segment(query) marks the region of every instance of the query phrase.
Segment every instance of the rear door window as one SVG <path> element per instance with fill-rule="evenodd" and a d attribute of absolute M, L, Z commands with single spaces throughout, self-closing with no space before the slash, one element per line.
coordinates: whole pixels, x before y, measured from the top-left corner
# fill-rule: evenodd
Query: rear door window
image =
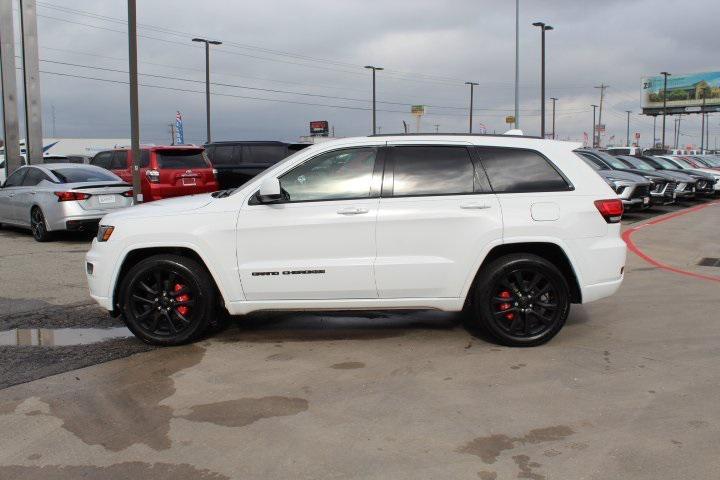
<path fill-rule="evenodd" d="M 239 148 L 232 145 L 216 145 L 213 149 L 211 159 L 213 165 L 222 166 L 230 166 L 239 163 L 239 151 L 237 155 L 234 155 L 234 150 L 239 150 Z"/>
<path fill-rule="evenodd" d="M 159 168 L 174 169 L 204 168 L 208 166 L 205 160 L 204 153 L 202 150 L 158 150 L 156 152 Z"/>
<path fill-rule="evenodd" d="M 21 168 L 13 173 L 9 176 L 4 184 L 4 188 L 11 187 L 16 187 L 21 186 L 24 178 L 26 174 L 29 169 L 27 168 Z"/>
<path fill-rule="evenodd" d="M 38 185 L 41 181 L 50 179 L 40 170 L 36 168 L 31 168 L 26 169 L 28 170 L 22 182 L 22 186 L 34 186 Z"/>
<path fill-rule="evenodd" d="M 113 153 L 114 152 L 100 152 L 92 159 L 91 164 L 106 169 L 110 169 Z"/>
<path fill-rule="evenodd" d="M 394 166 L 393 175 L 393 189 L 392 196 L 447 195 L 473 193 L 475 172 L 468 149 L 460 146 L 397 146 L 389 149 Z"/>
<path fill-rule="evenodd" d="M 286 145 L 246 145 L 242 147 L 242 163 L 249 163 L 253 164 L 257 163 L 262 164 L 273 164 L 278 162 L 288 156 L 288 150 Z"/>
<path fill-rule="evenodd" d="M 128 150 L 121 150 L 119 151 L 115 151 L 112 158 L 110 169 L 113 170 L 123 170 L 128 168 L 127 166 Z"/>
<path fill-rule="evenodd" d="M 538 152 L 531 150 L 508 148 L 478 147 L 478 151 L 492 187 L 496 193 L 552 192 L 569 190 L 570 188 L 567 182 L 553 166 Z"/>

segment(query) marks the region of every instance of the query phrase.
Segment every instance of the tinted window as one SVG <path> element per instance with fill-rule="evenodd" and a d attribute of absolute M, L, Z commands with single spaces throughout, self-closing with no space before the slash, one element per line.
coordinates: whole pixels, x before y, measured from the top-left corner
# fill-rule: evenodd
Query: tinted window
<path fill-rule="evenodd" d="M 272 164 L 276 163 L 284 158 L 288 155 L 287 147 L 284 145 L 248 145 L 243 146 L 242 157 L 242 163 L 251 163 Z"/>
<path fill-rule="evenodd" d="M 559 191 L 569 190 L 569 186 L 559 173 L 550 165 L 546 159 L 537 152 L 529 150 L 498 148 L 480 148 L 479 150 L 484 167 L 495 192 L 502 193 Z"/>
<path fill-rule="evenodd" d="M 113 152 L 101 152 L 96 154 L 91 163 L 91 164 L 102 168 L 109 169 L 111 163 Z"/>
<path fill-rule="evenodd" d="M 82 167 L 75 168 L 55 168 L 51 170 L 61 183 L 89 182 L 98 181 L 121 181 L 118 177 L 111 173 L 96 168 Z"/>
<path fill-rule="evenodd" d="M 34 186 L 39 184 L 43 180 L 49 180 L 49 178 L 41 171 L 36 168 L 28 168 L 27 174 L 25 176 L 22 182 L 22 186 Z"/>
<path fill-rule="evenodd" d="M 207 167 L 203 151 L 201 150 L 158 150 L 156 152 L 159 168 L 177 169 L 200 168 Z"/>
<path fill-rule="evenodd" d="M 591 156 L 587 154 L 583 153 L 578 154 L 584 162 L 593 169 L 597 171 L 600 170 L 604 169 L 606 167 L 603 167 L 601 163 Z"/>
<path fill-rule="evenodd" d="M 370 197 L 372 178 L 377 151 L 373 148 L 358 148 L 332 151 L 320 155 L 309 160 L 280 177 L 280 183 L 288 201 L 303 201 L 366 198 Z"/>
<path fill-rule="evenodd" d="M 239 163 L 239 153 L 233 158 L 233 152 L 236 147 L 229 145 L 219 145 L 214 147 L 212 154 L 210 158 L 213 165 L 217 165 L 224 166 L 233 165 Z"/>
<path fill-rule="evenodd" d="M 424 146 L 392 147 L 390 151 L 394 162 L 393 189 L 393 196 L 424 195 L 435 195 L 473 193 L 474 187 L 474 168 L 466 147 Z"/>
<path fill-rule="evenodd" d="M 649 171 L 655 170 L 655 168 L 647 163 L 637 158 L 633 157 L 624 157 L 617 160 L 620 162 L 624 162 L 626 166 L 617 167 L 620 168 L 634 168 L 642 170 Z"/>
<path fill-rule="evenodd" d="M 28 168 L 24 168 L 16 171 L 7 178 L 4 187 L 15 187 L 21 185 L 24 177 L 27 172 Z"/>
<path fill-rule="evenodd" d="M 121 151 L 115 151 L 112 158 L 110 169 L 113 170 L 122 170 L 127 169 L 127 164 L 128 152 L 126 149 Z"/>
<path fill-rule="evenodd" d="M 51 156 L 47 157 L 43 157 L 43 164 L 62 163 L 70 163 L 72 162 L 69 157 Z"/>

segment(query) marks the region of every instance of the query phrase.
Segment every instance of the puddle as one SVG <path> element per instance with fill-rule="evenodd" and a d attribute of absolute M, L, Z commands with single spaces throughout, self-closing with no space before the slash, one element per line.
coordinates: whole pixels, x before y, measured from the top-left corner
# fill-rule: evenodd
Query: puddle
<path fill-rule="evenodd" d="M 16 329 L 4 331 L 0 331 L 0 346 L 63 346 L 84 345 L 96 343 L 106 340 L 120 338 L 133 337 L 132 333 L 125 327 L 116 327 L 112 328 L 70 328 L 50 329 L 44 328 Z"/>

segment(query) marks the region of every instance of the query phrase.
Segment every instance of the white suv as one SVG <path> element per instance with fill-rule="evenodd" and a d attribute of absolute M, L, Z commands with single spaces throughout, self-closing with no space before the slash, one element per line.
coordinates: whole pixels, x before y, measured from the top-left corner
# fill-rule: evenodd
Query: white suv
<path fill-rule="evenodd" d="M 338 140 L 311 146 L 285 159 L 238 189 L 147 203 L 105 216 L 85 263 L 92 297 L 111 312 L 122 315 L 133 333 L 148 343 L 171 345 L 194 340 L 226 313 L 237 315 L 261 310 L 430 309 L 467 312 L 467 322 L 507 345 L 530 346 L 546 342 L 562 328 L 572 303 L 586 303 L 614 294 L 622 282 L 627 249 L 620 237 L 621 202 L 606 182 L 573 152 L 580 144 L 515 136 L 429 135 L 389 135 Z"/>

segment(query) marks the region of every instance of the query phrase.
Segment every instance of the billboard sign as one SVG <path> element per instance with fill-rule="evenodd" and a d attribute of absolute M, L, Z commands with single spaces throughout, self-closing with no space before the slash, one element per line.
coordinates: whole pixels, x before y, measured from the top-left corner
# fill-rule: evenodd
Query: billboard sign
<path fill-rule="evenodd" d="M 310 121 L 310 134 L 313 136 L 328 136 L 329 132 L 329 121 Z"/>
<path fill-rule="evenodd" d="M 661 114 L 663 110 L 663 102 L 665 98 L 668 115 L 669 114 L 712 112 L 720 111 L 720 72 L 706 72 L 702 73 L 667 76 L 667 92 L 664 91 L 664 79 L 662 75 L 642 77 L 641 104 L 644 114 L 653 115 Z"/>
<path fill-rule="evenodd" d="M 421 116 L 425 114 L 425 106 L 423 105 L 412 105 L 411 108 L 411 113 L 416 116 Z"/>

